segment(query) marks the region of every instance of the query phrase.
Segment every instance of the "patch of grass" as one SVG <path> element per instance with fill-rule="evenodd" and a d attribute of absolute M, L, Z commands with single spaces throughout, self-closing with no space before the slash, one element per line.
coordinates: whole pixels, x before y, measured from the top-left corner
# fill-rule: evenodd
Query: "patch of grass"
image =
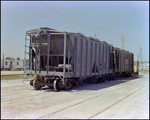
<path fill-rule="evenodd" d="M 24 75 L 1 75 L 1 80 L 11 80 L 22 79 L 23 80 L 24 79 Z M 36 77 L 35 75 L 32 76 L 31 74 L 28 78 L 28 79 L 32 79 Z"/>

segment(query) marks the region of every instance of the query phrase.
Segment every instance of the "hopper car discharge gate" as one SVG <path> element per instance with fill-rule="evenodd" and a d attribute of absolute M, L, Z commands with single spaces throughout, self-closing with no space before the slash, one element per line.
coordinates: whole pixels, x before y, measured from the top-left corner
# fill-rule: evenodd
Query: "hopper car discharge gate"
<path fill-rule="evenodd" d="M 107 80 L 111 80 L 117 77 L 122 74 L 130 76 L 133 72 L 133 58 L 133 54 L 127 51 L 116 48 L 109 44 L 104 41 L 100 41 L 96 39 L 90 37 L 86 37 L 79 33 L 70 33 L 61 31 L 57 31 L 53 29 L 45 27 L 38 29 L 34 29 L 26 32 L 25 37 L 25 45 L 24 68 L 24 80 L 27 79 L 29 75 L 36 75 L 36 79 L 30 80 L 30 85 L 34 87 L 35 90 L 39 90 L 43 88 L 41 87 L 48 86 L 56 91 L 56 92 L 63 88 L 67 89 L 71 89 L 75 85 L 79 84 L 83 84 L 84 81 L 89 79 L 97 83 L 100 82 L 105 82 L 107 78 Z M 29 70 L 25 70 L 26 64 L 26 60 L 29 56 Z M 35 52 L 35 57 L 32 53 L 33 49 Z M 33 58 L 35 58 L 35 63 L 33 59 Z M 33 67 L 33 63 L 34 65 L 36 67 Z"/>

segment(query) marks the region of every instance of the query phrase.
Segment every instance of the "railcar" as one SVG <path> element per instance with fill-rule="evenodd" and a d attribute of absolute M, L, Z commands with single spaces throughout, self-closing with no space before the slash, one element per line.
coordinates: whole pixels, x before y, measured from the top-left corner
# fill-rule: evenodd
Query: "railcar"
<path fill-rule="evenodd" d="M 121 76 L 128 77 L 132 76 L 134 72 L 133 67 L 134 54 L 128 51 L 124 50 L 123 50 L 119 48 L 114 47 L 114 57 L 113 55 L 114 59 L 114 69 L 113 67 L 115 75 L 116 76 Z"/>
<path fill-rule="evenodd" d="M 52 87 L 57 93 L 61 88 L 70 89 L 75 85 L 79 84 L 83 84 L 83 82 L 89 78 L 93 78 L 92 81 L 97 82 L 105 82 L 107 78 L 107 80 L 115 79 L 118 75 L 126 75 L 131 76 L 133 69 L 132 65 L 133 63 L 133 54 L 127 51 L 116 48 L 112 45 L 107 43 L 108 42 L 98 40 L 91 37 L 87 37 L 79 33 L 75 33 L 60 31 L 53 29 L 45 27 L 41 27 L 40 29 L 33 29 L 26 32 L 25 39 L 25 61 L 28 53 L 29 53 L 29 70 L 24 70 L 24 79 L 27 79 L 29 75 L 36 75 L 36 78 L 30 81 L 30 85 L 32 85 L 35 90 L 40 90 L 42 87 L 47 86 Z M 35 62 L 32 61 L 33 56 L 32 53 L 33 48 L 35 52 Z M 32 64 L 35 64 L 35 69 L 32 69 Z"/>

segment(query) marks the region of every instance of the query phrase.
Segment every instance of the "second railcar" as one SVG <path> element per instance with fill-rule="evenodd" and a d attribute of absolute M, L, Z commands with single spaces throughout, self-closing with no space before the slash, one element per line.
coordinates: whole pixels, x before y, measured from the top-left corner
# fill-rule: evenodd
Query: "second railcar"
<path fill-rule="evenodd" d="M 134 57 L 133 53 L 129 52 L 130 51 L 123 50 L 119 48 L 114 47 L 113 49 L 114 51 L 114 72 L 118 77 L 118 75 L 122 75 L 126 77 L 131 76 L 132 76 L 133 72 L 134 72 L 133 69 L 133 61 Z"/>

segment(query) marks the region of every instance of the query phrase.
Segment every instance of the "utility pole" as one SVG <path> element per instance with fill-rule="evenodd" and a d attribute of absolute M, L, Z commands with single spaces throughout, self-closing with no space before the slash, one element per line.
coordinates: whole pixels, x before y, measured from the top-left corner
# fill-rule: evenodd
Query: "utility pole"
<path fill-rule="evenodd" d="M 143 67 L 142 58 L 142 49 L 140 44 L 140 53 L 141 63 L 142 69 L 143 71 Z"/>
<path fill-rule="evenodd" d="M 96 33 L 95 35 L 95 40 L 96 38 Z"/>
<path fill-rule="evenodd" d="M 137 55 L 137 59 L 139 62 L 139 52 Z"/>
<path fill-rule="evenodd" d="M 3 67 L 2 67 L 4 70 L 4 53 L 3 56 Z"/>
<path fill-rule="evenodd" d="M 125 43 L 123 33 L 122 36 L 120 36 L 122 40 L 121 43 L 122 41 L 122 51 L 124 48 L 124 41 Z"/>

